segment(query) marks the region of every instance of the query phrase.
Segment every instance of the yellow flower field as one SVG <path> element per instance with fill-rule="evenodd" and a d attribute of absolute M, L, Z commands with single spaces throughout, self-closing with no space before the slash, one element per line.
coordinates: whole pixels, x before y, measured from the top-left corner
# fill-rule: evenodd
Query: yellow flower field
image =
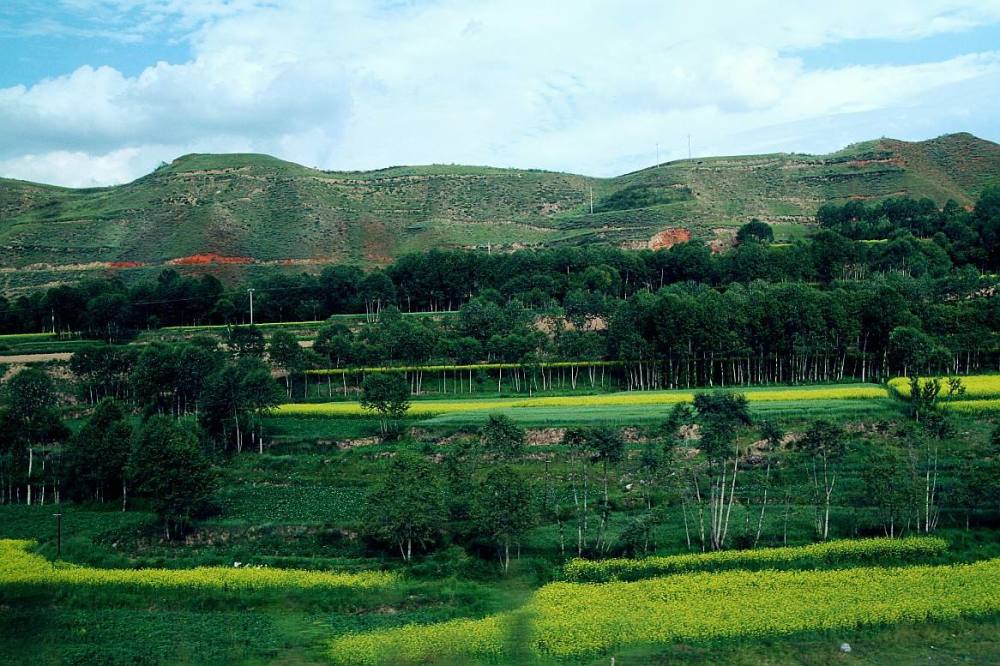
<path fill-rule="evenodd" d="M 578 582 L 604 582 L 614 580 L 632 580 L 695 571 L 743 568 L 758 569 L 795 565 L 801 567 L 865 563 L 876 564 L 891 561 L 912 561 L 943 554 L 947 549 L 947 542 L 937 537 L 910 537 L 902 539 L 880 538 L 832 541 L 801 546 L 736 550 L 635 559 L 617 558 L 598 560 L 573 559 L 564 566 L 564 574 L 568 580 Z"/>
<path fill-rule="evenodd" d="M 500 658 L 521 632 L 532 652 L 564 658 L 580 659 L 633 645 L 707 641 L 785 635 L 803 631 L 848 629 L 860 626 L 947 619 L 1000 611 L 1000 558 L 972 564 L 891 568 L 870 567 L 823 571 L 789 571 L 690 573 L 632 582 L 592 583 L 554 583 L 542 587 L 522 611 L 473 620 L 462 620 L 346 635 L 330 642 L 328 653 L 333 662 L 344 664 L 370 664 L 411 662 L 468 656 Z M 521 619 L 526 631 L 515 632 L 515 619 Z"/>
<path fill-rule="evenodd" d="M 331 588 L 346 588 L 371 590 L 389 587 L 399 581 L 399 576 L 393 573 L 373 571 L 354 573 L 340 573 L 300 570 L 257 568 L 199 567 L 191 569 L 101 569 L 50 561 L 27 550 L 35 543 L 23 540 L 0 540 L 0 587 L 6 584 L 37 585 L 99 585 L 156 588 L 211 589 L 233 591 L 250 591 L 283 588 L 312 589 Z"/>
<path fill-rule="evenodd" d="M 428 415 L 513 408 L 671 405 L 693 401 L 694 393 L 685 391 L 650 391 L 646 392 L 626 392 L 592 395 L 535 397 L 529 398 L 413 401 L 408 413 L 412 415 Z M 875 400 L 888 398 L 888 392 L 882 387 L 871 385 L 839 386 L 748 390 L 743 391 L 750 402 L 808 401 L 821 400 Z M 291 403 L 278 406 L 274 411 L 275 415 L 298 416 L 354 416 L 369 413 L 356 402 L 346 402 L 320 403 Z"/>
<path fill-rule="evenodd" d="M 1000 411 L 1000 399 L 982 399 L 980 400 L 970 400 L 952 401 L 941 403 L 941 407 L 948 410 L 954 411 L 971 413 L 993 411 Z"/>
<path fill-rule="evenodd" d="M 965 392 L 961 399 L 996 397 L 1000 398 L 1000 374 L 993 374 L 989 375 L 976 375 L 960 376 Z M 898 377 L 889 381 L 889 385 L 903 397 L 909 397 L 910 391 L 909 379 L 905 377 Z M 946 378 L 941 377 L 942 384 L 941 397 L 947 397 L 948 388 Z M 929 381 L 930 377 L 920 377 L 922 383 Z"/>

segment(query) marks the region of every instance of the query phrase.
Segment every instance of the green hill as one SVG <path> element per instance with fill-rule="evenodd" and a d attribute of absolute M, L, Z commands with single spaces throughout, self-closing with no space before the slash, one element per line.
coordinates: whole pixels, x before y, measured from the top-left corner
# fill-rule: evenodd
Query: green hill
<path fill-rule="evenodd" d="M 297 265 L 336 262 L 383 264 L 401 253 L 433 247 L 490 247 L 496 250 L 545 245 L 603 243 L 644 248 L 659 231 L 682 226 L 698 239 L 726 238 L 727 231 L 755 216 L 775 224 L 779 237 L 795 237 L 823 202 L 851 198 L 878 199 L 901 194 L 970 204 L 985 185 L 1000 181 L 1000 145 L 966 134 L 957 134 L 914 143 L 885 139 L 858 144 L 828 155 L 781 154 L 706 158 L 675 161 L 614 178 L 601 179 L 555 172 L 444 165 L 389 168 L 364 172 L 320 171 L 260 154 L 186 155 L 131 183 L 107 188 L 71 189 L 0 179 L 0 287 L 23 285 L 26 271 L 37 273 L 32 282 L 56 281 L 78 271 L 212 261 L 241 265 Z"/>

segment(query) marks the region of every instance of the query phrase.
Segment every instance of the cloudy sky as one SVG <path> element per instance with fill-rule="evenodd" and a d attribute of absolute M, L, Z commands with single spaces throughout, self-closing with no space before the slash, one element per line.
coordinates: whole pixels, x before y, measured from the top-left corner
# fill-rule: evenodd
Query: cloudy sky
<path fill-rule="evenodd" d="M 554 169 L 609 176 L 654 164 L 658 148 L 661 160 L 687 157 L 689 135 L 694 155 L 781 151 L 826 152 L 855 141 L 884 136 L 916 140 L 962 130 L 1000 141 L 1000 1 L 843 0 L 833 3 L 757 1 L 583 0 L 1 0 L 0 5 L 0 175 L 75 186 L 125 183 L 187 152 L 263 152 L 312 166 L 336 169 L 374 168 L 398 164 L 465 163 Z"/>

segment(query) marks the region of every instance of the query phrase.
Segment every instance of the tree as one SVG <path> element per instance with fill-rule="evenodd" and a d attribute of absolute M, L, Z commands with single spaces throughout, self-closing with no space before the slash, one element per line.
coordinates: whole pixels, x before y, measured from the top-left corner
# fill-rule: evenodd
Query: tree
<path fill-rule="evenodd" d="M 206 508 L 216 487 L 217 475 L 210 461 L 203 452 L 198 427 L 187 421 L 156 415 L 146 420 L 137 431 L 127 465 L 127 476 L 138 495 L 149 499 L 153 509 L 163 523 L 167 540 L 184 532 Z"/>
<path fill-rule="evenodd" d="M 365 377 L 362 386 L 362 391 L 360 403 L 363 408 L 377 412 L 380 422 L 380 428 L 383 433 L 388 433 L 393 422 L 403 417 L 409 409 L 410 403 L 410 393 L 408 383 L 398 373 L 373 373 Z"/>
<path fill-rule="evenodd" d="M 600 526 L 597 541 L 597 549 L 607 551 L 609 544 L 606 539 L 606 530 L 610 516 L 609 481 L 610 468 L 617 466 L 624 458 L 625 450 L 625 442 L 620 430 L 608 427 L 596 427 L 585 431 L 585 445 L 591 452 L 592 462 L 601 464 L 603 473 L 603 496 Z"/>
<path fill-rule="evenodd" d="M 474 506 L 474 520 L 478 531 L 495 542 L 501 566 L 505 574 L 509 571 L 510 561 L 510 547 L 512 543 L 519 544 L 520 539 L 532 524 L 533 518 L 530 488 L 525 479 L 511 467 L 504 465 L 490 470 L 479 487 Z"/>
<path fill-rule="evenodd" d="M 513 421 L 510 417 L 503 414 L 494 414 L 489 416 L 487 423 L 480 430 L 481 443 L 486 451 L 502 459 L 509 460 L 521 455 L 525 447 L 525 431 Z"/>
<path fill-rule="evenodd" d="M 35 471 L 35 452 L 38 447 L 60 441 L 68 436 L 68 430 L 63 424 L 56 406 L 58 398 L 52 379 L 45 371 L 37 367 L 27 367 L 16 374 L 3 385 L 3 396 L 6 406 L 0 413 L 0 452 L 7 462 L 9 481 L 24 482 L 26 503 L 32 504 Z M 45 483 L 43 478 L 41 500 L 44 504 Z"/>
<path fill-rule="evenodd" d="M 912 479 L 904 475 L 905 462 L 901 453 L 897 448 L 887 444 L 871 450 L 865 459 L 861 472 L 861 476 L 871 499 L 878 508 L 885 535 L 890 538 L 895 538 L 902 530 L 903 520 L 913 494 Z"/>
<path fill-rule="evenodd" d="M 762 243 L 771 243 L 774 239 L 773 231 L 770 225 L 761 221 L 754 217 L 750 222 L 740 227 L 736 236 L 736 241 L 741 244 L 750 241 L 756 241 Z"/>
<path fill-rule="evenodd" d="M 120 496 L 124 511 L 127 496 L 126 483 L 126 468 L 130 451 L 132 431 L 120 402 L 110 399 L 103 399 L 97 406 L 92 414 L 77 433 L 68 442 L 64 453 L 67 479 L 72 493 L 79 498 L 91 498 L 102 503 L 106 498 Z"/>
<path fill-rule="evenodd" d="M 232 354 L 238 358 L 248 357 L 246 356 L 263 357 L 265 350 L 265 345 L 264 336 L 256 326 L 231 326 L 228 330 L 228 346 Z"/>
<path fill-rule="evenodd" d="M 815 493 L 817 535 L 825 541 L 829 535 L 829 520 L 832 495 L 836 487 L 841 463 L 847 451 L 846 435 L 840 426 L 821 419 L 813 422 L 802 438 L 796 443 L 796 447 L 807 456 L 806 464 Z"/>
<path fill-rule="evenodd" d="M 421 456 L 401 451 L 390 460 L 386 473 L 380 477 L 367 498 L 365 517 L 365 531 L 373 538 L 397 547 L 405 561 L 409 562 L 412 558 L 414 541 L 423 550 L 439 536 L 448 516 L 443 480 L 437 466 Z"/>
<path fill-rule="evenodd" d="M 763 439 L 761 447 L 761 455 L 765 468 L 764 478 L 761 484 L 762 491 L 761 508 L 753 544 L 756 548 L 762 534 L 765 512 L 767 507 L 771 478 L 771 470 L 777 453 L 780 449 L 785 436 L 784 432 L 776 422 L 770 420 L 761 422 L 759 428 L 760 435 Z"/>
<path fill-rule="evenodd" d="M 294 374 L 302 370 L 303 360 L 303 351 L 294 335 L 285 330 L 278 330 L 273 333 L 267 347 L 268 355 L 272 364 L 284 370 L 287 394 L 290 399 L 292 395 L 292 383 Z"/>
<path fill-rule="evenodd" d="M 237 452 L 242 451 L 245 439 L 248 434 L 252 443 L 256 441 L 259 452 L 263 450 L 261 426 L 261 416 L 280 401 L 282 393 L 265 364 L 257 357 L 248 357 L 224 365 L 207 378 L 201 398 L 199 416 L 200 423 L 215 440 L 227 445 L 231 438 Z"/>
<path fill-rule="evenodd" d="M 698 475 L 694 476 L 696 500 L 701 507 L 707 501 L 710 516 L 709 531 L 709 544 L 712 550 L 720 550 L 725 547 L 732 507 L 736 492 L 736 484 L 740 454 L 737 437 L 739 428 L 750 425 L 752 421 L 745 395 L 726 392 L 696 394 L 694 398 L 695 419 L 701 429 L 700 454 L 704 461 L 704 470 L 709 493 L 707 498 L 702 496 Z M 704 511 L 700 510 L 702 538 L 704 543 Z"/>

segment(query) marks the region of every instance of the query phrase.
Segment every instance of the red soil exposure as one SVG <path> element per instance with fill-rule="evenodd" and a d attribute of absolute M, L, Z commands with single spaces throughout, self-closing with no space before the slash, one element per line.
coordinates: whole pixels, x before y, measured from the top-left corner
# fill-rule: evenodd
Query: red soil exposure
<path fill-rule="evenodd" d="M 136 268 L 144 266 L 144 262 L 132 261 L 114 261 L 109 263 L 109 268 L 119 269 Z"/>
<path fill-rule="evenodd" d="M 648 242 L 648 247 L 653 250 L 666 249 L 678 244 L 687 242 L 691 240 L 691 234 L 689 230 L 682 228 L 668 228 L 652 236 Z"/>
<path fill-rule="evenodd" d="M 214 253 L 206 253 L 177 258 L 165 262 L 170 265 L 179 265 L 183 266 L 194 265 L 219 264 L 251 264 L 254 260 L 249 257 L 230 257 L 224 256 Z"/>

